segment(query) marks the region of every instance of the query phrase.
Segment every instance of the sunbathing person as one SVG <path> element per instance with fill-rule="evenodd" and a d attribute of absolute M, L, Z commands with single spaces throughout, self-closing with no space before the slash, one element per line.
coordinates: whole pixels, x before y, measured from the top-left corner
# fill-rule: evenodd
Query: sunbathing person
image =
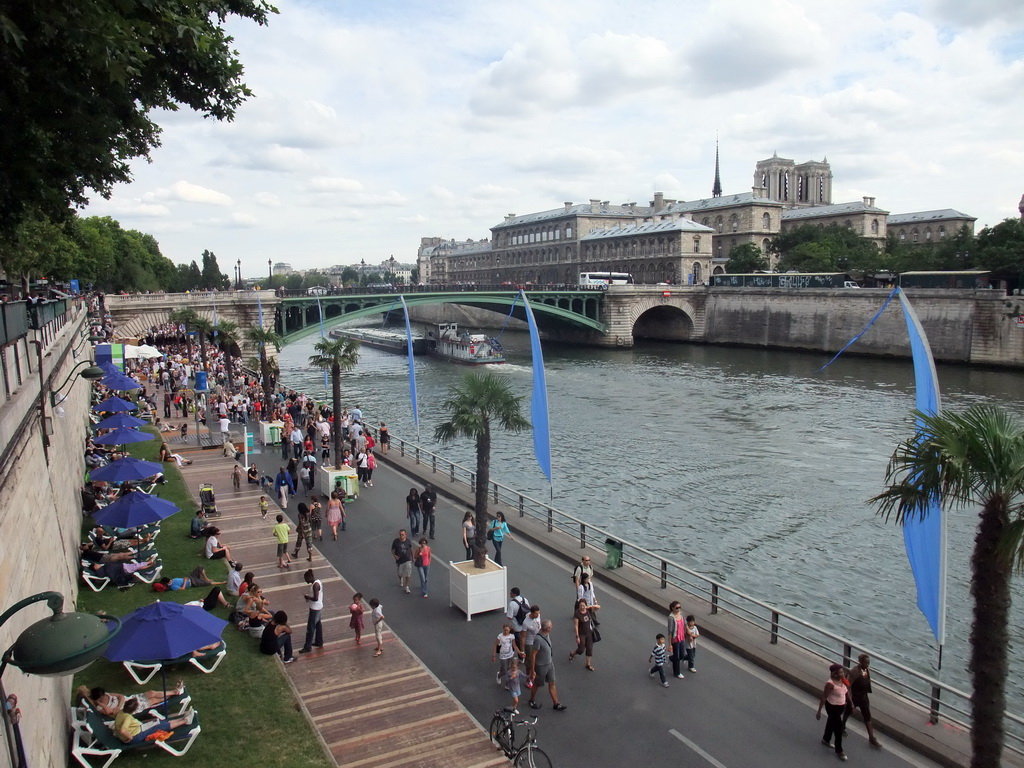
<path fill-rule="evenodd" d="M 113 584 L 119 588 L 125 589 L 133 585 L 133 577 L 136 572 L 153 569 L 156 565 L 157 558 L 155 554 L 150 560 L 140 563 L 123 562 L 101 563 L 90 564 L 89 568 L 101 576 L 110 579 Z"/>
<path fill-rule="evenodd" d="M 85 700 L 99 713 L 108 717 L 115 717 L 124 707 L 127 701 L 137 701 L 138 710 L 143 712 L 158 706 L 173 697 L 183 695 L 185 690 L 183 680 L 178 680 L 176 688 L 167 693 L 166 698 L 162 691 L 153 690 L 128 695 L 110 692 L 106 692 L 101 686 L 90 689 L 83 685 L 77 689 L 77 696 Z"/>
<path fill-rule="evenodd" d="M 184 465 L 190 465 L 194 462 L 190 459 L 187 459 L 176 453 L 172 453 L 170 449 L 166 443 L 162 443 L 159 454 L 159 461 L 164 462 L 174 460 L 179 468 Z"/>
<path fill-rule="evenodd" d="M 80 559 L 92 563 L 129 562 L 136 556 L 131 552 L 118 552 L 104 551 L 97 549 L 92 542 L 85 542 L 80 545 Z"/>
<path fill-rule="evenodd" d="M 112 730 L 116 737 L 126 744 L 140 744 L 151 734 L 161 730 L 166 731 L 172 731 L 178 728 L 191 725 L 194 719 L 194 710 L 189 709 L 184 716 L 172 719 L 161 719 L 149 721 L 144 724 L 133 715 L 138 711 L 138 703 L 134 700 L 129 700 L 115 718 Z"/>

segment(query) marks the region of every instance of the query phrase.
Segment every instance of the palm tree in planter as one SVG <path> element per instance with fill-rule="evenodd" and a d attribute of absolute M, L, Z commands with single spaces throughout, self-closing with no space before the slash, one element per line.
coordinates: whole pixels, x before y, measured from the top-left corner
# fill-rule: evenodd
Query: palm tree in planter
<path fill-rule="evenodd" d="M 450 420 L 438 426 L 433 434 L 436 440 L 446 444 L 459 436 L 476 439 L 476 476 L 474 509 L 476 530 L 473 546 L 474 567 L 482 569 L 486 567 L 486 541 L 485 534 L 487 522 L 488 492 L 490 479 L 491 428 L 493 424 L 508 432 L 518 433 L 530 428 L 531 422 L 523 416 L 521 406 L 522 396 L 513 395 L 509 378 L 489 373 L 485 374 L 473 371 L 466 374 L 460 384 L 452 388 L 442 406 L 449 414 Z"/>
<path fill-rule="evenodd" d="M 271 411 L 271 370 L 266 350 L 267 345 L 272 345 L 278 352 L 283 345 L 283 340 L 277 332 L 260 327 L 252 327 L 246 333 L 247 340 L 258 348 L 259 362 L 262 386 L 264 397 L 263 420 L 269 420 Z"/>
<path fill-rule="evenodd" d="M 1010 581 L 1013 571 L 1024 574 L 1024 424 L 1002 409 L 980 404 L 960 413 L 947 412 L 936 415 L 916 414 L 919 425 L 915 436 L 899 444 L 890 461 L 886 476 L 887 488 L 872 500 L 888 521 L 891 514 L 899 524 L 928 515 L 930 501 L 939 498 L 945 510 L 979 507 L 979 520 L 971 561 L 971 592 L 974 602 L 969 664 L 973 693 L 971 700 L 972 726 L 972 768 L 990 768 L 1001 764 L 1006 679 L 1008 674 L 1008 624 L 1011 601 Z"/>
<path fill-rule="evenodd" d="M 228 320 L 223 320 L 218 323 L 217 330 L 216 343 L 224 351 L 228 388 L 234 390 L 233 375 L 233 347 L 238 344 L 238 325 L 232 321 Z"/>
<path fill-rule="evenodd" d="M 207 372 L 207 386 L 208 390 L 213 390 L 216 383 L 208 364 L 207 342 L 211 339 L 214 328 L 211 320 L 197 315 L 191 324 L 192 329 L 197 332 L 197 339 L 199 343 L 200 356 L 203 370 Z"/>
<path fill-rule="evenodd" d="M 313 346 L 317 354 L 309 357 L 309 364 L 313 367 L 330 372 L 332 387 L 332 409 L 335 419 L 332 435 L 335 469 L 339 471 L 342 467 L 342 452 L 341 425 L 337 420 L 341 412 L 342 405 L 341 396 L 341 372 L 351 370 L 358 362 L 359 341 L 339 337 L 338 339 L 322 339 Z"/>
<path fill-rule="evenodd" d="M 205 334 L 212 329 L 212 324 L 203 318 L 191 307 L 185 307 L 169 313 L 168 317 L 171 322 L 182 325 L 187 339 L 189 334 L 193 331 L 197 332 L 197 339 L 199 346 L 203 370 L 208 371 L 206 358 L 205 341 Z"/>

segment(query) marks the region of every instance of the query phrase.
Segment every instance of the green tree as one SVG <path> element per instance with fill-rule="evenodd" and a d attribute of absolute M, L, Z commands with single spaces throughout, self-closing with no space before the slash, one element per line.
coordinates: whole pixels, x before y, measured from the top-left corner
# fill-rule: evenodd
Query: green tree
<path fill-rule="evenodd" d="M 234 390 L 233 371 L 234 350 L 238 345 L 239 327 L 235 322 L 228 320 L 220 320 L 217 326 L 215 340 L 216 345 L 223 351 L 226 369 L 227 382 L 230 390 Z"/>
<path fill-rule="evenodd" d="M 1001 764 L 1006 681 L 1008 674 L 1007 648 L 1009 644 L 1008 624 L 1011 601 L 1010 580 L 1014 570 L 1024 574 L 1024 424 L 1003 410 L 989 405 L 976 405 L 963 412 L 928 416 L 918 413 L 919 425 L 915 436 L 899 444 L 885 474 L 888 487 L 871 500 L 887 520 L 893 515 L 898 525 L 927 516 L 932 499 L 938 499 L 945 510 L 981 507 L 971 562 L 971 591 L 974 602 L 969 668 L 972 684 L 972 768 L 990 768 Z"/>
<path fill-rule="evenodd" d="M 992 227 L 984 227 L 977 237 L 977 246 L 976 263 L 982 268 L 991 270 L 993 277 L 1007 280 L 1010 288 L 1024 287 L 1024 220 L 1009 218 Z"/>
<path fill-rule="evenodd" d="M 523 416 L 521 405 L 522 397 L 513 395 L 509 378 L 490 373 L 484 374 L 472 371 L 464 376 L 460 384 L 452 388 L 442 406 L 449 415 L 449 420 L 435 428 L 435 439 L 445 444 L 460 436 L 476 440 L 476 480 L 474 510 L 476 521 L 476 531 L 473 546 L 475 568 L 484 568 L 486 564 L 486 546 L 485 531 L 487 523 L 488 495 L 490 479 L 491 429 L 493 423 L 505 431 L 518 433 L 530 428 L 531 422 Z"/>
<path fill-rule="evenodd" d="M 246 332 L 246 339 L 257 347 L 262 387 L 264 395 L 264 419 L 268 418 L 271 411 L 271 393 L 272 389 L 271 376 L 271 368 L 266 349 L 267 345 L 272 345 L 278 352 L 283 345 L 283 340 L 277 332 L 260 327 L 253 327 Z"/>
<path fill-rule="evenodd" d="M 12 237 L 0 238 L 0 263 L 10 280 L 20 280 L 23 295 L 27 295 L 30 282 L 41 277 L 61 280 L 66 279 L 74 264 L 78 261 L 80 249 L 78 244 L 65 228 L 54 223 L 35 211 L 31 216 L 23 218 Z"/>
<path fill-rule="evenodd" d="M 221 272 L 218 264 L 216 255 L 212 252 L 208 250 L 204 250 L 202 256 L 201 287 L 206 290 L 213 290 L 211 289 L 223 290 L 230 287 L 230 281 L 227 275 Z"/>
<path fill-rule="evenodd" d="M 337 339 L 322 339 L 313 346 L 317 354 L 309 358 L 310 366 L 330 372 L 332 387 L 332 410 L 336 420 L 341 413 L 342 406 L 341 391 L 341 372 L 350 370 L 357 364 L 359 357 L 359 342 L 353 339 L 339 338 Z M 335 469 L 340 470 L 342 466 L 342 445 L 340 424 L 336 421 L 332 433 Z"/>
<path fill-rule="evenodd" d="M 207 334 L 212 328 L 212 324 L 204 318 L 200 317 L 191 306 L 169 312 L 168 319 L 173 323 L 183 325 L 186 337 L 191 333 L 196 331 L 200 354 L 202 371 L 209 371 L 207 363 L 205 339 Z"/>
<path fill-rule="evenodd" d="M 350 285 L 358 283 L 359 277 L 358 271 L 352 267 L 345 267 L 342 272 L 341 279 L 343 285 Z"/>
<path fill-rule="evenodd" d="M 725 267 L 727 273 L 734 274 L 747 274 L 768 269 L 768 258 L 763 254 L 758 246 L 752 243 L 744 243 L 734 247 L 730 250 L 729 257 Z"/>
<path fill-rule="evenodd" d="M 241 80 L 243 69 L 223 24 L 232 15 L 264 25 L 276 9 L 264 0 L 210 0 L 201 4 L 187 0 L 121 3 L 54 0 L 39 3 L 3 1 L 0 5 L 0 110 L 4 124 L 0 139 L 0 230 L 9 236 L 26 214 L 37 210 L 45 219 L 60 220 L 68 216 L 70 207 L 86 203 L 88 189 L 108 197 L 115 183 L 131 181 L 130 162 L 159 145 L 160 129 L 152 118 L 153 111 L 178 109 L 181 105 L 219 120 L 232 120 L 237 107 L 252 93 Z"/>
<path fill-rule="evenodd" d="M 783 272 L 793 270 L 804 273 L 827 273 L 836 272 L 838 268 L 832 249 L 824 242 L 803 242 L 796 245 L 785 253 L 778 261 L 778 271 Z"/>

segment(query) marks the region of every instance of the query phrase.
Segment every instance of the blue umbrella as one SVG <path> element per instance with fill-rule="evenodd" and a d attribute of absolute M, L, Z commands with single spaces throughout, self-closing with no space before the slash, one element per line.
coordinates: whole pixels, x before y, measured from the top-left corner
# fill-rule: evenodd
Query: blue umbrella
<path fill-rule="evenodd" d="M 158 601 L 141 608 L 122 618 L 120 632 L 110 642 L 104 655 L 109 661 L 172 661 L 203 646 L 220 642 L 222 633 L 228 622 L 217 617 L 198 606 L 187 606 L 179 603 Z"/>
<path fill-rule="evenodd" d="M 122 428 L 124 429 L 116 429 L 92 439 L 94 443 L 100 445 L 121 445 L 149 441 L 155 439 L 154 435 L 133 429 Z"/>
<path fill-rule="evenodd" d="M 140 491 L 132 491 L 120 497 L 106 507 L 93 513 L 93 517 L 99 525 L 128 529 L 153 523 L 170 516 L 181 510 L 171 502 Z"/>
<path fill-rule="evenodd" d="M 151 477 L 163 471 L 162 464 L 146 461 L 132 457 L 125 457 L 112 462 L 106 466 L 95 469 L 90 472 L 90 479 L 100 481 L 119 483 Z"/>
<path fill-rule="evenodd" d="M 118 371 L 114 370 L 108 372 L 100 381 L 100 383 L 110 389 L 120 391 L 124 391 L 140 389 L 142 385 L 135 379 L 125 375 Z"/>
<path fill-rule="evenodd" d="M 116 413 L 93 425 L 93 429 L 112 429 L 133 428 L 147 425 L 145 420 L 122 413 Z"/>
<path fill-rule="evenodd" d="M 129 412 L 137 410 L 137 406 L 131 402 L 115 396 L 111 396 L 93 407 L 93 410 L 99 413 Z"/>

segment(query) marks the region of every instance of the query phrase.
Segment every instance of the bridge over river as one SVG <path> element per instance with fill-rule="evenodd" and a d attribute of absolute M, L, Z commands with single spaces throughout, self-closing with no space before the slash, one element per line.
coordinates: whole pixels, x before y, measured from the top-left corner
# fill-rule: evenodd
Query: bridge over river
<path fill-rule="evenodd" d="M 585 345 L 628 348 L 640 339 L 836 352 L 865 327 L 887 298 L 889 290 L 799 289 L 634 285 L 595 290 L 577 287 L 537 287 L 526 292 L 544 338 Z M 325 329 L 344 322 L 402 312 L 398 293 L 352 292 L 319 296 L 301 295 L 281 296 L 269 290 L 107 296 L 107 307 L 124 338 L 141 336 L 152 326 L 166 322 L 170 312 L 188 306 L 209 319 L 230 319 L 244 329 L 260 324 L 281 334 L 286 343 L 320 331 L 321 315 Z M 1015 322 L 1024 312 L 1024 300 L 992 290 L 956 290 L 914 289 L 907 291 L 929 338 L 936 360 L 1024 368 L 1024 327 Z M 493 326 L 500 326 L 510 312 L 515 319 L 526 320 L 518 291 L 502 287 L 439 291 L 429 286 L 413 286 L 403 297 L 411 309 L 433 305 L 455 304 L 495 313 Z M 894 302 L 855 348 L 858 353 L 890 357 L 910 357 L 902 310 Z"/>

